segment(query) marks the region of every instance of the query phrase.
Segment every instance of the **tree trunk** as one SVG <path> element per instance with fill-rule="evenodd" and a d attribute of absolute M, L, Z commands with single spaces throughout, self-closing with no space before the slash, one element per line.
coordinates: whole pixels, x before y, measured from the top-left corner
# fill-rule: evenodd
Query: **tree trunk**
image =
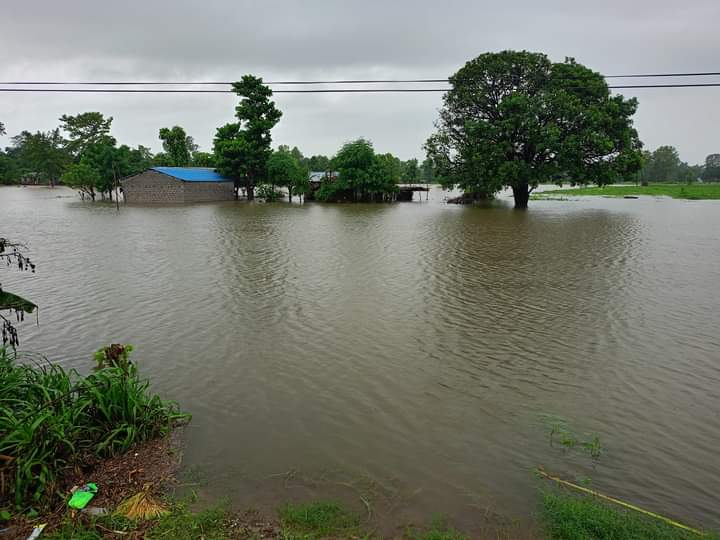
<path fill-rule="evenodd" d="M 292 187 L 288 186 L 288 194 L 289 202 L 292 203 Z"/>
<path fill-rule="evenodd" d="M 254 186 L 249 183 L 248 183 L 246 187 L 247 199 L 249 201 L 254 200 Z"/>
<path fill-rule="evenodd" d="M 515 205 L 515 209 L 525 209 L 528 207 L 528 203 L 530 194 L 529 186 L 526 184 L 520 184 L 520 185 L 512 187 L 513 194 Z"/>

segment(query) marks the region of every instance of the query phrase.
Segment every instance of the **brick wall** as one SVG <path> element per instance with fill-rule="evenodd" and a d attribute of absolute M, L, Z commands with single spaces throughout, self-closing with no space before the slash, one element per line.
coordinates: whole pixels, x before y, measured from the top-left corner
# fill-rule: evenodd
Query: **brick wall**
<path fill-rule="evenodd" d="M 184 182 L 155 171 L 145 171 L 122 181 L 125 202 L 132 203 L 166 204 L 192 202 L 207 202 L 234 199 L 234 187 L 232 182 Z"/>
<path fill-rule="evenodd" d="M 184 186 L 184 202 L 204 202 L 230 200 L 234 199 L 234 182 L 187 182 Z"/>

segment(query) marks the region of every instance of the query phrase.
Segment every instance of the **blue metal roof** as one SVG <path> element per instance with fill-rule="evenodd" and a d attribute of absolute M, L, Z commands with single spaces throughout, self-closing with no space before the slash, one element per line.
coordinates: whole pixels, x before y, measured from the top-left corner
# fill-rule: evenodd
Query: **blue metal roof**
<path fill-rule="evenodd" d="M 226 182 L 233 181 L 222 176 L 212 168 L 196 167 L 151 167 L 152 170 L 165 174 L 186 182 Z"/>

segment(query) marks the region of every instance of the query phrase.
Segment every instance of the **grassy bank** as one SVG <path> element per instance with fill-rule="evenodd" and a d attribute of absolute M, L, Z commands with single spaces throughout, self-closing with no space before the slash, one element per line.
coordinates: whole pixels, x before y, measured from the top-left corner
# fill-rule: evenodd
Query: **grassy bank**
<path fill-rule="evenodd" d="M 120 454 L 139 443 L 165 435 L 181 420 L 186 418 L 173 403 L 164 401 L 149 392 L 149 383 L 139 377 L 136 367 L 128 358 L 131 348 L 114 345 L 98 352 L 96 370 L 84 377 L 73 370 L 67 370 L 40 357 L 27 357 L 19 361 L 11 351 L 0 349 L 0 470 L 3 479 L 0 485 L 0 508 L 6 515 L 37 513 L 61 503 L 67 495 L 63 481 L 73 473 L 109 457 Z"/>
<path fill-rule="evenodd" d="M 146 522 L 133 521 L 118 517 L 108 516 L 92 519 L 68 519 L 59 527 L 45 536 L 50 540 L 73 538 L 81 540 L 95 540 L 128 536 L 152 539 L 171 538 L 181 540 L 194 540 L 200 538 L 207 540 L 248 539 L 263 538 L 289 540 L 350 539 L 382 539 L 361 517 L 332 502 L 317 502 L 308 504 L 286 505 L 279 509 L 275 519 L 266 521 L 253 514 L 235 515 L 220 506 L 192 513 L 185 504 L 175 504 L 164 517 Z M 543 493 L 539 516 L 545 535 L 537 537 L 552 540 L 719 540 L 718 536 L 711 533 L 700 535 L 643 515 L 609 506 L 591 497 L 572 495 L 559 490 L 551 490 Z M 405 528 L 392 537 L 398 540 L 467 540 L 471 538 L 436 520 L 425 527 Z"/>
<path fill-rule="evenodd" d="M 547 197 L 570 196 L 600 196 L 613 197 L 636 196 L 650 196 L 657 197 L 664 196 L 678 199 L 705 200 L 720 199 L 720 183 L 716 184 L 652 184 L 648 186 L 631 185 L 594 187 L 586 187 L 550 190 L 535 194 L 535 198 L 541 200 Z"/>
<path fill-rule="evenodd" d="M 235 515 L 219 506 L 196 512 L 191 512 L 186 504 L 174 504 L 167 515 L 149 522 L 140 522 L 112 516 L 108 516 L 92 519 L 68 519 L 59 527 L 45 536 L 49 540 L 64 540 L 70 538 L 81 540 L 100 540 L 105 538 L 136 537 L 152 540 L 157 539 L 190 540 L 270 539 L 285 540 L 352 539 L 381 538 L 363 525 L 360 517 L 331 502 L 317 502 L 308 504 L 286 505 L 279 510 L 277 520 L 267 521 L 254 514 Z M 407 529 L 397 538 L 404 540 L 470 540 L 466 537 L 441 523 L 418 529 Z"/>
<path fill-rule="evenodd" d="M 557 491 L 547 491 L 543 495 L 541 518 L 547 537 L 555 540 L 718 540 L 718 536 L 712 533 L 701 535 L 666 523 L 630 510 L 622 510 L 604 503 L 594 498 L 586 496 L 576 496 Z"/>

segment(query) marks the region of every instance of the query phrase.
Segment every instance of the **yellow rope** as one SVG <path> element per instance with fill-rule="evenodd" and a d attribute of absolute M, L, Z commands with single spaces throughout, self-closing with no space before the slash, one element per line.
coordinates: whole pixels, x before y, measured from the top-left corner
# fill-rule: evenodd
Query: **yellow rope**
<path fill-rule="evenodd" d="M 636 511 L 645 515 L 653 517 L 678 528 L 683 529 L 701 536 L 705 536 L 705 533 L 699 530 L 675 521 L 663 516 L 641 508 L 632 504 L 620 500 L 600 493 L 590 489 L 572 483 L 555 476 L 550 475 L 539 467 L 538 472 L 542 477 L 555 481 L 560 484 L 611 502 L 632 510 Z"/>

